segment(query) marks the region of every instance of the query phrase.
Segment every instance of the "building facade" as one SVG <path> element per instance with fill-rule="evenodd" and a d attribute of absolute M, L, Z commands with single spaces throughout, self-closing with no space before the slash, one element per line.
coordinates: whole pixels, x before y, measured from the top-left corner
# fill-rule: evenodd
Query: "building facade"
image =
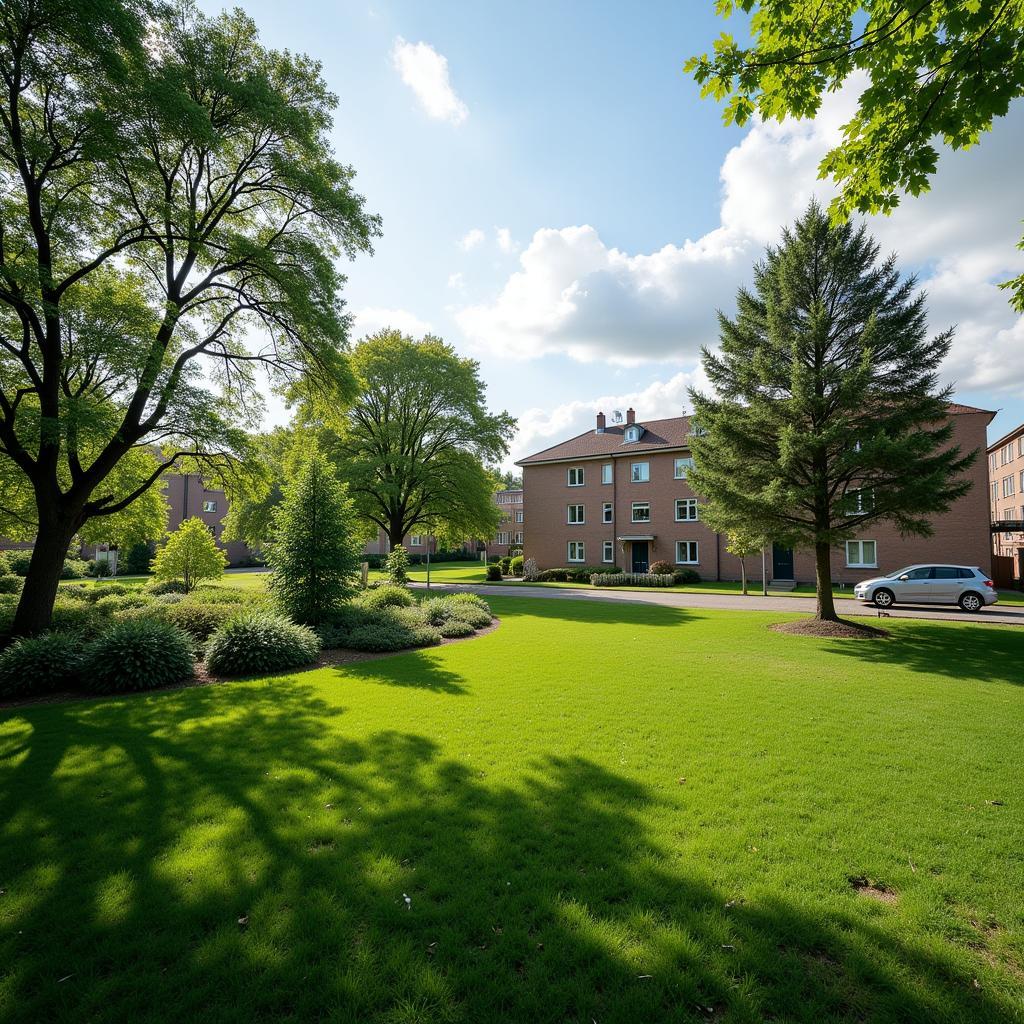
<path fill-rule="evenodd" d="M 209 488 L 200 474 L 188 474 L 170 473 L 164 477 L 164 493 L 169 505 L 167 532 L 174 532 L 185 519 L 199 518 L 207 525 L 221 549 L 225 552 L 231 565 L 247 564 L 254 556 L 248 545 L 240 541 L 223 542 L 224 521 L 230 506 L 223 489 Z"/>
<path fill-rule="evenodd" d="M 1015 429 L 998 440 L 987 449 L 987 457 L 992 549 L 994 555 L 1013 558 L 1013 579 L 1024 580 L 1024 423 Z"/>
<path fill-rule="evenodd" d="M 532 525 L 524 543 L 524 555 L 537 561 L 539 568 L 573 565 L 616 566 L 625 571 L 645 572 L 654 561 L 664 561 L 679 569 L 691 568 L 706 580 L 732 580 L 741 577 L 740 559 L 726 550 L 727 539 L 709 528 L 700 516 L 702 501 L 687 482 L 691 463 L 689 418 L 683 417 L 640 422 L 630 408 L 623 423 L 609 424 L 600 412 L 593 430 L 521 460 L 524 477 L 524 511 Z M 846 584 L 914 562 L 954 560 L 988 569 L 991 565 L 986 465 L 980 456 L 969 472 L 972 489 L 946 513 L 933 518 L 934 533 L 930 538 L 902 537 L 889 523 L 869 524 L 862 534 L 832 552 L 833 580 Z M 768 580 L 813 582 L 815 575 L 814 551 L 773 546 L 765 555 Z M 951 403 L 948 412 L 953 425 L 953 442 L 965 451 L 986 450 L 986 427 L 994 413 Z M 747 574 L 760 579 L 761 557 L 747 560 Z"/>
<path fill-rule="evenodd" d="M 523 488 L 506 488 L 496 492 L 494 498 L 501 514 L 501 518 L 496 535 L 485 543 L 488 560 L 507 556 L 523 547 L 525 527 L 524 492 Z"/>

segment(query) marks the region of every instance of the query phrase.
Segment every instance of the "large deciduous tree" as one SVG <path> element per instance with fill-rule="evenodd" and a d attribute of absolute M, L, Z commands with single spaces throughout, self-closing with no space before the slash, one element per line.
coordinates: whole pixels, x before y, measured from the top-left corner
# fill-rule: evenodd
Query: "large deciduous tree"
<path fill-rule="evenodd" d="M 1017 0 L 822 0 L 812 3 L 766 3 L 755 0 L 718 0 L 717 8 L 724 17 L 740 11 L 750 14 L 751 45 L 743 46 L 726 32 L 716 41 L 713 54 L 690 58 L 686 66 L 702 86 L 702 94 L 726 101 L 724 121 L 742 125 L 756 112 L 765 118 L 811 117 L 818 111 L 823 97 L 858 72 L 868 79 L 856 114 L 844 128 L 844 139 L 820 164 L 821 177 L 832 177 L 842 188 L 832 207 L 833 217 L 847 217 L 853 212 L 891 212 L 903 191 L 915 196 L 926 190 L 938 160 L 936 138 L 955 150 L 974 145 L 1024 92 L 1024 4 Z M 1024 312 L 1024 274 L 1008 283 L 1015 308 Z"/>
<path fill-rule="evenodd" d="M 20 513 L 37 534 L 31 567 L 14 622 L 16 633 L 34 633 L 48 624 L 63 556 L 73 535 L 125 510 L 172 468 L 186 464 L 210 473 L 224 470 L 245 448 L 240 426 L 258 405 L 256 369 L 344 391 L 347 320 L 339 298 L 338 257 L 367 250 L 379 228 L 351 187 L 353 171 L 334 160 L 328 141 L 334 99 L 314 61 L 261 47 L 253 23 L 239 11 L 209 19 L 186 0 L 165 4 L 140 0 L 5 0 L 0 12 L 0 479 L 21 481 Z"/>
<path fill-rule="evenodd" d="M 428 336 L 419 341 L 387 329 L 360 342 L 353 350 L 351 361 L 358 383 L 358 398 L 337 423 L 337 441 L 333 451 L 360 515 L 386 531 L 392 548 L 417 527 L 450 540 L 492 536 L 501 517 L 492 497 L 497 483 L 485 466 L 502 461 L 516 423 L 507 413 L 491 414 L 485 406 L 485 390 L 476 361 L 460 357 L 439 338 Z"/>
<path fill-rule="evenodd" d="M 834 227 L 815 203 L 755 268 L 754 290 L 740 289 L 734 319 L 720 314 L 720 353 L 703 352 L 703 365 L 716 396 L 692 392 L 694 419 L 692 487 L 709 500 L 703 517 L 716 529 L 728 532 L 734 528 L 789 545 L 812 547 L 816 555 L 817 617 L 835 621 L 830 558 L 832 547 L 858 534 L 869 523 L 886 519 L 905 534 L 930 535 L 930 517 L 947 509 L 970 488 L 964 473 L 976 456 L 951 444 L 952 427 L 947 410 L 949 391 L 938 387 L 937 368 L 948 351 L 953 331 L 927 337 L 925 300 L 912 279 L 902 279 L 892 257 L 880 262 L 878 248 L 863 228 L 844 223 Z"/>

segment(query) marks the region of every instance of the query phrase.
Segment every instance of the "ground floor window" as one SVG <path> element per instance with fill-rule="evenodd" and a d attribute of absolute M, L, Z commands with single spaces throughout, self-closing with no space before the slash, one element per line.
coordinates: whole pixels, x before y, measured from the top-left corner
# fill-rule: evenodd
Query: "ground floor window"
<path fill-rule="evenodd" d="M 514 543 L 519 544 L 523 543 L 523 532 L 516 532 L 514 539 Z"/>
<path fill-rule="evenodd" d="M 877 555 L 876 542 L 872 540 L 853 540 L 846 543 L 846 561 L 848 567 L 867 567 L 872 568 L 877 567 Z"/>
<path fill-rule="evenodd" d="M 614 543 L 611 541 L 603 541 L 603 548 L 602 561 L 606 563 L 612 563 L 614 560 Z"/>
<path fill-rule="evenodd" d="M 418 547 L 423 545 L 423 539 L 422 535 L 411 535 L 410 540 L 410 546 L 414 547 Z"/>
<path fill-rule="evenodd" d="M 569 562 L 585 562 L 585 551 L 584 542 L 580 541 L 569 541 L 568 548 L 567 558 Z"/>
<path fill-rule="evenodd" d="M 676 556 L 675 560 L 677 564 L 699 564 L 699 557 L 698 542 L 694 541 L 676 541 Z"/>
<path fill-rule="evenodd" d="M 496 540 L 497 544 L 501 545 L 505 545 L 510 543 L 510 534 L 507 532 L 498 532 Z"/>

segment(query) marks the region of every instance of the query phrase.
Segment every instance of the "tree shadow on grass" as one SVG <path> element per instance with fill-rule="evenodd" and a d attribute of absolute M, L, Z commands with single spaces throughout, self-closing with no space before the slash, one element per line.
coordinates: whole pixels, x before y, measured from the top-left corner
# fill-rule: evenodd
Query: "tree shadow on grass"
<path fill-rule="evenodd" d="M 325 702 L 300 679 L 188 691 L 138 700 L 38 708 L 0 726 L 0 1003 L 0 1019 L 98 1022 L 311 1020 L 396 1022 L 571 1021 L 1011 1021 L 1010 996 L 972 985 L 974 962 L 925 940 L 904 941 L 882 907 L 871 915 L 849 894 L 849 911 L 829 914 L 781 897 L 744 900 L 744 893 L 725 892 L 649 832 L 649 816 L 665 809 L 651 790 L 583 758 L 545 758 L 510 782 L 490 779 L 475 766 L 442 755 L 433 739 L 386 730 L 356 739 L 343 735 L 344 711 Z"/>
<path fill-rule="evenodd" d="M 974 624 L 952 627 L 947 624 L 900 619 L 894 627 L 886 623 L 893 636 L 887 641 L 850 640 L 833 642 L 827 648 L 828 653 L 854 659 L 869 668 L 896 666 L 926 673 L 947 675 L 955 678 L 1024 685 L 1024 630 L 1016 626 L 987 626 Z"/>
<path fill-rule="evenodd" d="M 343 664 L 332 668 L 340 683 L 354 678 L 359 680 L 393 686 L 417 688 L 452 695 L 465 695 L 469 691 L 463 684 L 463 676 L 444 667 L 441 661 L 433 652 L 436 648 L 399 653 L 379 659 Z M 477 643 L 478 637 L 470 637 L 460 643 Z"/>

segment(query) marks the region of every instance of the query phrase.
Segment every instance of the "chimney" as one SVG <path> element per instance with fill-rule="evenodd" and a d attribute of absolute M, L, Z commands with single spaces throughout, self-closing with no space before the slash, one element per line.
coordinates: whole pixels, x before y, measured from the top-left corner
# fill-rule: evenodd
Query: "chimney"
<path fill-rule="evenodd" d="M 606 426 L 606 418 L 604 412 L 598 412 L 596 418 L 596 433 L 604 433 Z"/>
<path fill-rule="evenodd" d="M 626 417 L 626 421 L 627 425 L 635 423 L 635 410 L 631 407 L 627 410 Z"/>

